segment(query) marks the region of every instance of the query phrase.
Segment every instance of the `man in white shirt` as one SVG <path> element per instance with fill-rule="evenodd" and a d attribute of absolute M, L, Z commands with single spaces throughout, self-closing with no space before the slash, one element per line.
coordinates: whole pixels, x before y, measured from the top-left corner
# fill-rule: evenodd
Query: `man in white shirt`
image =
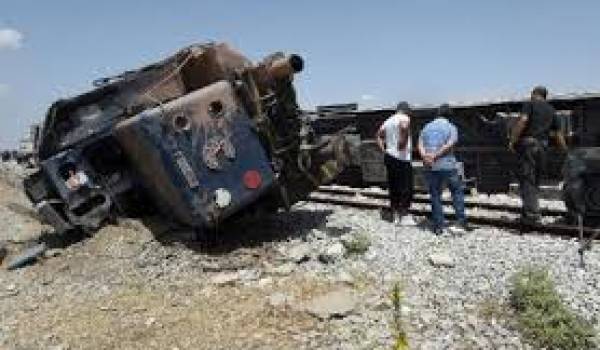
<path fill-rule="evenodd" d="M 384 162 L 387 170 L 390 205 L 392 214 L 395 218 L 394 222 L 407 226 L 411 225 L 415 225 L 414 219 L 408 213 L 413 197 L 413 171 L 411 163 L 412 155 L 412 143 L 410 129 L 410 108 L 407 102 L 400 102 L 396 109 L 396 113 L 389 117 L 381 126 L 376 135 L 376 140 L 379 147 L 384 153 Z"/>

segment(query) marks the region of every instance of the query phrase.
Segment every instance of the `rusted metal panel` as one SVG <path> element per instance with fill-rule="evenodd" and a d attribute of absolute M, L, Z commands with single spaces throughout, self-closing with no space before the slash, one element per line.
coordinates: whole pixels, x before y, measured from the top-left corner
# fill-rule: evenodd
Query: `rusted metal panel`
<path fill-rule="evenodd" d="M 265 152 L 257 139 L 250 120 L 237 100 L 234 91 L 228 82 L 218 82 L 120 123 L 115 130 L 115 134 L 135 168 L 140 174 L 148 190 L 167 212 L 171 212 L 178 221 L 195 226 L 212 226 L 255 199 L 270 188 L 274 180 L 274 175 Z M 250 171 L 256 171 L 262 180 L 260 188 L 249 189 L 244 185 L 243 176 Z M 231 203 L 224 208 L 219 208 L 215 202 L 215 193 L 219 188 L 231 193 Z"/>

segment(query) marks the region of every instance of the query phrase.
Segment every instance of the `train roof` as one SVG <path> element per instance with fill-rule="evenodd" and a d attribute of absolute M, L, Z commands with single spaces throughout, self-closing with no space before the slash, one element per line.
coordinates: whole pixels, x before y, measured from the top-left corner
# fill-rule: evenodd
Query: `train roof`
<path fill-rule="evenodd" d="M 499 98 L 491 101 L 463 101 L 459 102 L 453 101 L 449 102 L 451 108 L 456 109 L 481 108 L 488 108 L 516 107 L 521 105 L 529 99 L 525 98 L 515 99 L 503 98 Z M 574 93 L 552 94 L 548 100 L 551 103 L 559 104 L 583 102 L 588 101 L 600 101 L 600 92 L 586 92 L 582 93 Z M 392 112 L 395 108 L 383 108 L 361 109 L 354 111 L 345 111 L 337 113 L 320 113 L 318 105 L 315 111 L 306 111 L 307 115 L 323 117 L 346 117 L 351 114 L 365 114 L 387 112 Z M 436 109 L 439 105 L 431 104 L 424 104 L 422 105 L 416 104 L 411 106 L 415 110 L 427 110 Z"/>
<path fill-rule="evenodd" d="M 482 107 L 498 105 L 521 104 L 529 100 L 528 98 L 519 98 L 515 99 L 503 98 L 500 98 L 493 100 L 458 102 L 450 102 L 451 108 Z M 550 95 L 549 102 L 571 102 L 600 99 L 600 92 L 587 92 L 583 93 L 575 93 L 553 94 Z M 422 106 L 428 108 L 434 107 L 436 106 Z M 417 106 L 416 108 L 421 108 L 421 106 Z"/>

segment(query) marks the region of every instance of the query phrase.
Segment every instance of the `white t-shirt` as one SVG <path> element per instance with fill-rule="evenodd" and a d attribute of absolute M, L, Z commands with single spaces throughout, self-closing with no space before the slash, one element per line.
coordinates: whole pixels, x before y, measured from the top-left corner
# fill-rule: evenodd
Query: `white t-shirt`
<path fill-rule="evenodd" d="M 385 134 L 385 143 L 386 153 L 397 159 L 405 161 L 411 161 L 412 145 L 410 131 L 410 120 L 408 116 L 401 112 L 397 112 L 386 120 L 381 126 L 381 128 Z M 400 131 L 400 127 L 407 128 L 408 130 L 408 140 L 405 149 L 398 149 L 398 144 Z"/>

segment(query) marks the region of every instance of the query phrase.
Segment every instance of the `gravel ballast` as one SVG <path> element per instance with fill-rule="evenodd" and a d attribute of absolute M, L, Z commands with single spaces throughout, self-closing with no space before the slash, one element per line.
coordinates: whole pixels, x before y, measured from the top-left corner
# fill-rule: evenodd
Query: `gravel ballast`
<path fill-rule="evenodd" d="M 586 254 L 586 269 L 579 267 L 578 241 L 539 234 L 520 235 L 497 228 L 480 227 L 462 236 L 434 236 L 425 226 L 399 227 L 380 219 L 380 212 L 325 204 L 299 203 L 289 212 L 231 226 L 219 235 L 216 244 L 189 241 L 190 233 L 150 218 L 142 220 L 127 219 L 102 229 L 91 237 L 63 248 L 54 246 L 34 264 L 12 271 L 5 270 L 7 262 L 49 228 L 39 224 L 19 189 L 0 181 L 0 217 L 6 223 L 0 230 L 0 241 L 7 243 L 8 254 L 0 271 L 0 349 L 112 349 L 389 349 L 394 341 L 391 323 L 394 313 L 389 293 L 397 282 L 402 288 L 401 315 L 411 349 L 530 349 L 515 327 L 508 302 L 511 276 L 525 266 L 547 267 L 565 303 L 599 330 L 600 303 L 600 245 L 596 244 Z M 359 236 L 368 249 L 348 250 Z"/>
<path fill-rule="evenodd" d="M 333 269 L 343 270 L 349 268 L 370 276 L 376 283 L 369 288 L 375 299 L 378 292 L 383 299 L 397 280 L 404 286 L 405 306 L 410 341 L 414 348 L 430 349 L 459 348 L 527 348 L 504 313 L 508 302 L 511 276 L 523 267 L 539 266 L 548 268 L 560 294 L 568 305 L 597 327 L 600 313 L 600 246 L 596 245 L 585 254 L 586 268 L 580 268 L 578 252 L 579 244 L 576 239 L 562 239 L 541 234 L 521 235 L 496 228 L 481 227 L 461 236 L 434 236 L 425 227 L 399 227 L 381 220 L 377 211 L 361 210 L 345 207 L 308 203 L 298 207 L 312 211 L 331 211 L 323 231 L 345 229 L 367 231 L 373 244 L 365 255 L 332 266 L 321 266 L 335 276 Z M 349 337 L 347 347 L 352 349 L 352 331 L 365 331 L 365 335 L 373 335 L 371 326 L 379 329 L 378 337 L 384 338 L 389 332 L 383 315 L 366 312 L 360 320 L 353 318 L 339 327 L 347 331 L 339 334 Z M 361 336 L 365 343 L 376 345 L 378 339 L 372 339 L 371 343 Z M 441 264 L 433 264 L 430 260 L 444 258 Z"/>

